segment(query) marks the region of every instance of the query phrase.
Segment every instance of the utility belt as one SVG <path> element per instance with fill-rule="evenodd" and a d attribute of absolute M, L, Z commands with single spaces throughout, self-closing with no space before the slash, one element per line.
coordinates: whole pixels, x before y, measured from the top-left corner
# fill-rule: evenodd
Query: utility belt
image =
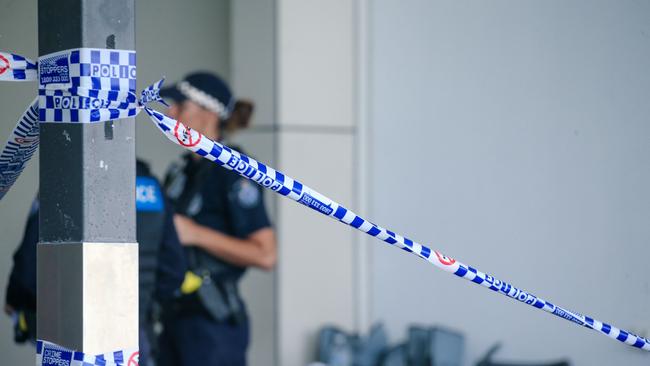
<path fill-rule="evenodd" d="M 188 299 L 182 299 L 181 305 L 190 305 L 186 310 L 196 310 L 197 305 L 207 312 L 212 318 L 218 322 L 237 324 L 243 324 L 246 320 L 246 312 L 237 287 L 238 281 L 235 279 L 216 279 L 210 275 L 206 275 L 202 277 L 202 283 L 198 290 L 192 294 L 184 296 Z M 188 302 L 190 304 L 183 304 Z"/>
<path fill-rule="evenodd" d="M 188 255 L 190 270 L 186 275 L 185 280 L 181 288 L 182 295 L 175 307 L 177 312 L 189 314 L 200 312 L 206 313 L 217 322 L 236 324 L 243 324 L 247 319 L 246 311 L 238 289 L 240 275 L 232 272 L 229 265 L 214 260 L 214 258 L 203 252 L 194 251 Z"/>

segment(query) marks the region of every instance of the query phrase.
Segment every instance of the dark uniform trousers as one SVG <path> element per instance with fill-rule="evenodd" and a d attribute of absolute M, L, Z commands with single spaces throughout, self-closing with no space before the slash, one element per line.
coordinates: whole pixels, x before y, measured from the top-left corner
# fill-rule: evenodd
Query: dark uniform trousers
<path fill-rule="evenodd" d="M 198 365 L 221 366 L 241 366 L 246 365 L 246 352 L 249 341 L 249 327 L 247 321 L 237 324 L 230 322 L 219 322 L 212 319 L 210 315 L 193 312 L 184 314 L 176 314 L 173 318 L 165 320 L 165 329 L 159 343 L 161 350 L 159 366 Z"/>

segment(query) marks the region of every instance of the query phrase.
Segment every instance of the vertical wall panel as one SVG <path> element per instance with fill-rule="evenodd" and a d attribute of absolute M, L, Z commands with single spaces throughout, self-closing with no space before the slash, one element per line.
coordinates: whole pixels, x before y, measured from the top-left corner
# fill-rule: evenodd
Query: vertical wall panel
<path fill-rule="evenodd" d="M 353 116 L 353 73 L 354 61 L 352 56 L 353 46 L 353 14 L 354 2 L 345 0 L 325 1 L 278 0 L 278 45 L 279 103 L 280 122 L 286 124 L 316 126 L 342 126 L 349 127 L 354 125 Z"/>
<path fill-rule="evenodd" d="M 650 300 L 650 283 L 646 273 L 650 236 L 650 123 L 650 74 L 646 71 L 650 56 L 650 5 L 646 2 L 592 1 L 467 2 L 451 1 L 374 1 L 371 7 L 371 78 L 373 219 L 394 229 L 553 302 L 646 335 L 650 334 L 647 305 Z M 464 331 L 467 342 L 466 366 L 471 364 L 495 342 L 504 342 L 498 359 L 539 361 L 568 357 L 577 365 L 646 364 L 648 355 L 437 270 L 424 262 L 387 246 L 373 246 L 373 312 L 377 320 L 385 320 L 393 340 L 401 339 L 410 323 L 441 324 Z"/>
<path fill-rule="evenodd" d="M 256 106 L 250 128 L 237 134 L 232 142 L 243 147 L 247 153 L 257 159 L 273 166 L 277 164 L 276 149 L 276 135 L 273 128 L 276 124 L 275 105 L 275 1 L 239 0 L 230 2 L 230 40 L 231 48 L 230 59 L 231 71 L 230 78 L 232 87 L 239 98 L 251 99 Z M 248 365 L 253 366 L 262 366 L 273 365 L 276 358 L 277 336 L 277 310 L 276 271 L 267 272 L 251 268 L 241 282 L 241 291 L 246 300 L 251 322 L 251 341 L 248 353 Z M 268 212 L 273 224 L 278 224 L 274 193 L 267 190 L 265 194 Z"/>
<path fill-rule="evenodd" d="M 353 25 L 354 1 L 313 1 L 277 0 L 277 12 L 278 144 L 279 168 L 348 206 L 353 202 L 354 167 L 357 163 L 353 144 L 355 130 L 354 89 L 354 29 Z M 324 325 L 333 324 L 349 330 L 354 328 L 354 237 L 351 230 L 293 202 L 282 199 L 279 203 L 279 216 L 280 260 L 278 269 L 279 311 L 279 364 L 285 366 L 301 366 L 314 359 L 317 330 Z"/>
<path fill-rule="evenodd" d="M 281 241 L 279 271 L 280 365 L 305 365 L 314 358 L 317 332 L 322 325 L 336 325 L 344 329 L 351 330 L 353 323 L 354 296 L 353 291 L 353 237 L 350 229 L 320 214 L 294 202 L 285 199 L 278 202 L 280 222 L 279 235 Z M 340 202 L 351 202 L 352 164 L 352 140 L 350 136 L 308 134 L 304 133 L 285 133 L 279 138 L 281 168 L 299 179 L 304 183 Z M 334 159 L 328 154 L 335 150 L 340 157 Z"/>

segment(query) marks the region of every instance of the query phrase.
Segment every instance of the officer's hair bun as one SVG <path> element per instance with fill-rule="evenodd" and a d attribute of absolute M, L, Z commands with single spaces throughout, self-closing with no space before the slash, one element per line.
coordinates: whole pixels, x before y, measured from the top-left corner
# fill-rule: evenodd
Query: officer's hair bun
<path fill-rule="evenodd" d="M 249 127 L 250 122 L 254 109 L 254 105 L 252 101 L 248 100 L 237 100 L 234 107 L 230 117 L 225 121 L 223 125 L 223 129 L 227 132 L 231 133 L 241 129 L 245 129 Z"/>

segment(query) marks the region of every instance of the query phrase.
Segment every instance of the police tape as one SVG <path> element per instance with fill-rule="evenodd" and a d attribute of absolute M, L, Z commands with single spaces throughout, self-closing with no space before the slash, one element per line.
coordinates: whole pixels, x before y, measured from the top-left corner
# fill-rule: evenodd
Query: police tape
<path fill-rule="evenodd" d="M 140 99 L 134 98 L 131 82 L 114 81 L 108 80 L 135 77 L 135 64 L 131 64 L 131 56 L 126 57 L 122 54 L 112 55 L 110 50 L 100 50 L 99 58 L 90 51 L 85 59 L 90 61 L 89 65 L 73 69 L 73 74 L 88 76 L 90 83 L 76 83 L 70 76 L 70 65 L 85 64 L 71 50 L 51 55 L 46 68 L 39 67 L 39 75 L 43 77 L 39 91 L 39 116 L 41 122 L 74 122 L 91 123 L 103 120 L 131 117 L 144 109 L 154 123 L 169 140 L 227 169 L 232 170 L 244 177 L 310 208 L 417 256 L 445 271 L 483 286 L 501 294 L 603 334 L 611 338 L 643 350 L 650 351 L 650 341 L 644 338 L 582 314 L 568 310 L 525 291 L 416 242 L 368 221 L 336 202 L 294 179 L 226 146 L 211 140 L 181 123 L 146 106 L 147 102 L 156 101 L 164 102 L 157 93 L 163 81 L 159 81 L 142 92 Z M 73 120 L 73 112 L 87 107 L 98 111 L 92 119 Z M 28 62 L 22 63 L 19 55 L 14 64 L 32 70 Z M 74 98 L 81 97 L 99 99 L 96 105 Z M 120 68 L 121 60 L 129 59 L 127 69 Z M 24 80 L 30 73 L 25 72 L 25 78 L 8 78 L 4 80 Z M 0 65 L 0 75 L 11 69 L 7 65 L 3 70 Z M 0 163 L 0 183 L 5 172 Z M 55 93 L 42 93 L 41 90 L 53 90 Z M 42 96 L 71 98 L 48 99 Z M 128 90 L 114 85 L 128 85 Z M 14 71 L 13 75 L 23 75 Z"/>
<path fill-rule="evenodd" d="M 314 210 L 415 255 L 445 271 L 490 289 L 511 298 L 606 335 L 634 347 L 650 351 L 650 341 L 644 338 L 587 316 L 561 307 L 476 269 L 419 243 L 377 225 L 363 218 L 336 202 L 296 180 L 224 145 L 214 141 L 187 127 L 182 123 L 148 107 L 143 107 L 154 123 L 169 140 L 227 169 L 235 171 L 243 177 L 261 185 L 281 195 L 289 198 Z"/>
<path fill-rule="evenodd" d="M 23 114 L 14 128 L 3 149 L 0 153 L 0 200 L 2 199 L 20 175 L 38 147 L 39 141 L 38 104 L 38 99 L 35 99 Z"/>
<path fill-rule="evenodd" d="M 92 355 L 85 353 L 68 349 L 53 343 L 41 340 L 38 340 L 36 344 L 36 366 L 138 366 L 139 362 L 139 353 L 138 349 L 122 350 L 96 355 Z"/>
<path fill-rule="evenodd" d="M 135 51 L 129 50 L 86 48 L 78 48 L 57 52 L 39 57 L 38 64 L 20 55 L 0 51 L 0 80 L 11 81 L 38 81 L 39 121 L 43 123 L 69 122 L 82 123 L 93 123 L 125 118 L 135 117 L 141 109 L 143 104 L 153 101 L 163 102 L 156 93 L 162 84 L 162 80 L 142 91 L 139 97 L 135 93 L 137 72 Z"/>
<path fill-rule="evenodd" d="M 0 80 L 19 81 L 31 81 L 36 79 L 37 67 L 35 62 L 22 56 L 10 53 L 0 51 Z"/>
<path fill-rule="evenodd" d="M 135 94 L 136 84 L 136 52 L 131 50 L 98 49 L 94 48 L 79 48 L 57 52 L 39 57 L 38 67 L 40 122 L 65 122 L 92 123 L 124 118 L 134 117 L 139 111 L 139 104 Z"/>
<path fill-rule="evenodd" d="M 143 90 L 138 98 L 135 93 L 136 83 L 136 51 L 86 48 L 80 48 L 57 52 L 40 57 L 38 63 L 19 55 L 0 51 L 0 81 L 39 81 L 38 97 L 23 114 L 0 154 L 0 200 L 4 197 L 20 175 L 38 147 L 39 141 L 39 123 L 57 123 L 62 122 L 85 123 L 94 123 L 117 119 L 135 117 L 145 104 L 156 101 L 166 104 L 158 94 L 165 79 L 162 79 Z"/>

